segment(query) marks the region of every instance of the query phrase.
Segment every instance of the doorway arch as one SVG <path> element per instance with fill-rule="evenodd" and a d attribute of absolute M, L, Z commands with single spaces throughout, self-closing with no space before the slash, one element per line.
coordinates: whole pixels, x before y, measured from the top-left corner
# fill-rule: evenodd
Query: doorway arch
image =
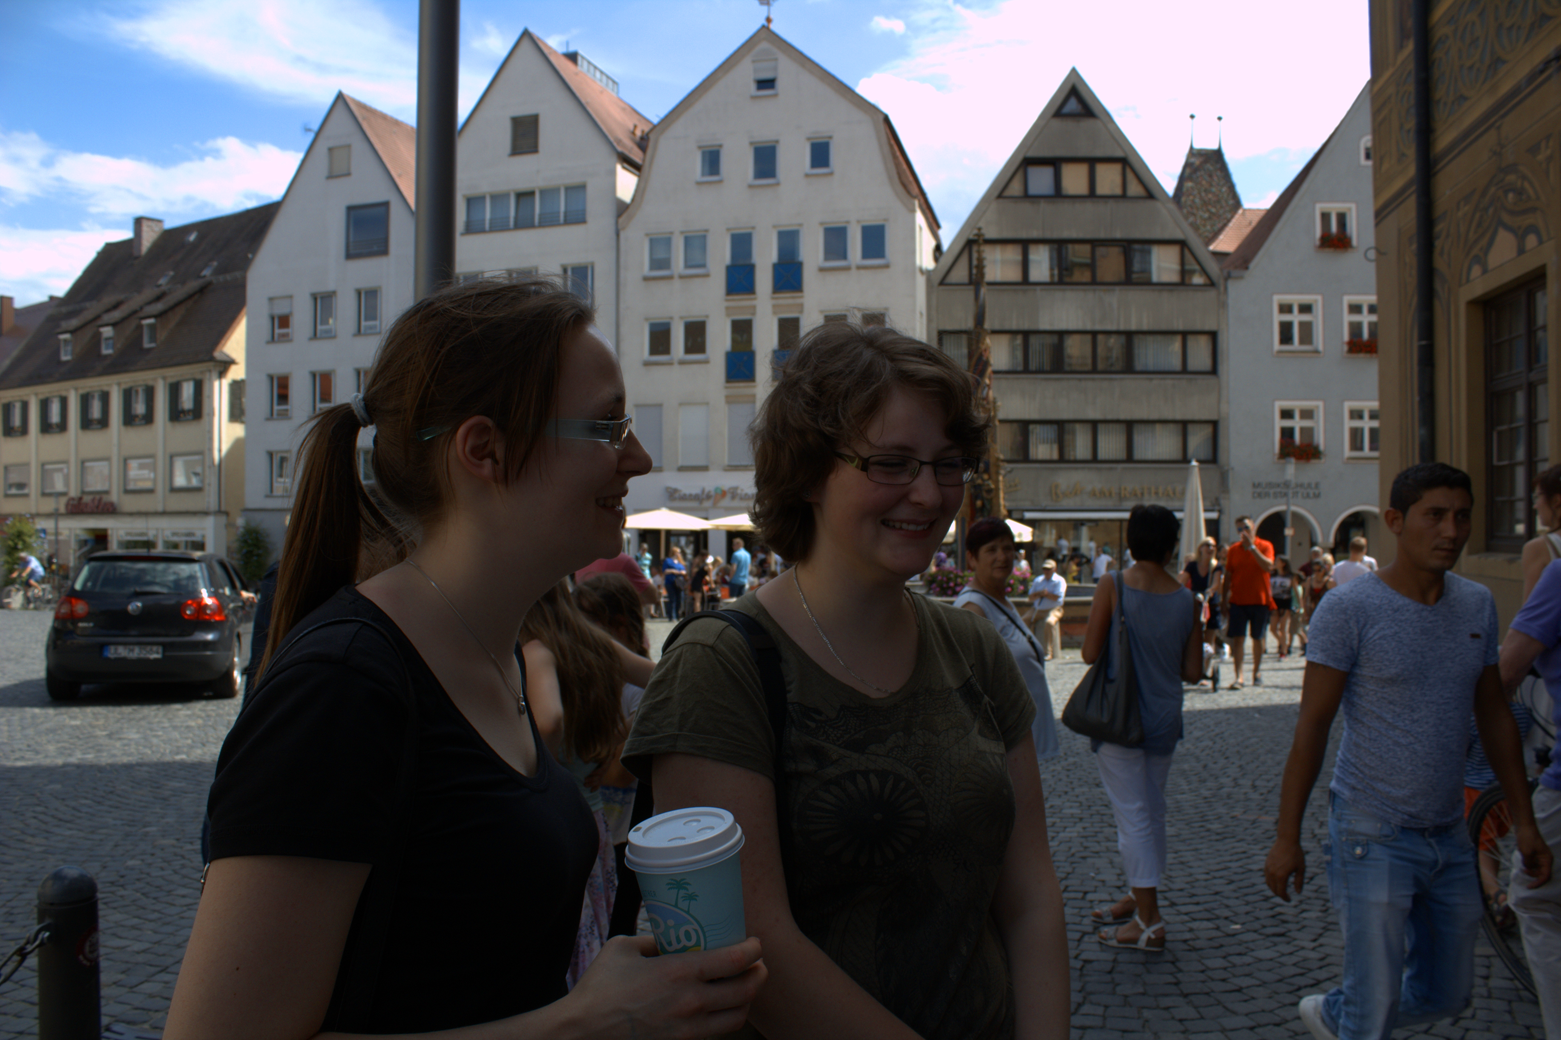
<path fill-rule="evenodd" d="M 1277 506 L 1266 511 L 1256 518 L 1256 532 L 1258 536 L 1271 542 L 1279 554 L 1286 555 L 1284 532 L 1285 506 Z M 1310 528 L 1312 544 L 1321 544 L 1322 529 L 1317 519 L 1307 510 L 1298 506 L 1292 506 L 1291 511 L 1297 521 L 1304 520 Z M 1290 545 L 1289 554 L 1293 556 L 1297 547 L 1306 548 L 1299 545 L 1304 531 L 1298 522 L 1296 526 L 1297 535 L 1296 544 Z"/>

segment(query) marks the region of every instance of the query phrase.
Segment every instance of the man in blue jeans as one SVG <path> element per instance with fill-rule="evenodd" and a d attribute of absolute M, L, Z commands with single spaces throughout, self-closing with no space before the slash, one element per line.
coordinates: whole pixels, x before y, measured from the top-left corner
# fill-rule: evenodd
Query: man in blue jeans
<path fill-rule="evenodd" d="M 1345 724 L 1330 787 L 1329 841 L 1323 858 L 1344 941 L 1343 980 L 1329 992 L 1302 998 L 1300 1019 L 1318 1040 L 1382 1040 L 1394 1029 L 1456 1015 L 1469 1004 L 1473 980 L 1473 952 L 1482 910 L 1476 853 L 1463 821 L 1462 770 L 1471 708 L 1490 763 L 1506 793 L 1520 850 L 1532 877 L 1549 878 L 1551 858 L 1534 822 L 1516 724 L 1506 705 L 1498 664 L 1498 626 L 1494 602 L 1487 588 L 1450 572 L 1470 535 L 1473 500 L 1469 475 L 1441 463 L 1414 465 L 1395 477 L 1384 522 L 1399 540 L 1394 563 L 1329 593 L 1313 615 L 1299 718 L 1284 775 L 1275 841 L 1264 865 L 1268 888 L 1288 902 L 1291 877 L 1299 895 L 1306 876 L 1300 833 L 1306 801 L 1321 769 L 1334 716 L 1342 709 Z"/>
<path fill-rule="evenodd" d="M 731 573 L 729 583 L 730 597 L 734 600 L 744 595 L 750 576 L 751 556 L 747 551 L 741 538 L 733 538 L 733 550 L 730 563 Z"/>

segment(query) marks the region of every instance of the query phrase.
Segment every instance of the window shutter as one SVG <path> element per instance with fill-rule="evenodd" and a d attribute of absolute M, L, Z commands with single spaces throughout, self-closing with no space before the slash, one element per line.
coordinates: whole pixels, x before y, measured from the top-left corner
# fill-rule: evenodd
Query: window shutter
<path fill-rule="evenodd" d="M 122 390 L 122 402 L 121 421 L 122 425 L 131 425 L 133 414 L 132 405 L 132 388 L 127 387 Z"/>
<path fill-rule="evenodd" d="M 197 420 L 201 419 L 203 415 L 203 399 L 204 379 L 197 378 L 193 380 L 194 388 L 194 397 L 193 418 Z"/>
<path fill-rule="evenodd" d="M 511 154 L 531 154 L 539 151 L 539 116 L 535 114 L 512 117 L 511 139 Z"/>

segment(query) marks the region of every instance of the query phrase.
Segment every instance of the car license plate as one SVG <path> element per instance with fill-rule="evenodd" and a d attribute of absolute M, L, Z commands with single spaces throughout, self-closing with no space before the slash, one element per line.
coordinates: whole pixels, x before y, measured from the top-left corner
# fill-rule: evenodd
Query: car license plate
<path fill-rule="evenodd" d="M 109 658 L 141 660 L 149 660 L 160 659 L 163 654 L 163 647 L 155 645 L 109 645 L 104 647 L 103 652 L 104 657 Z"/>

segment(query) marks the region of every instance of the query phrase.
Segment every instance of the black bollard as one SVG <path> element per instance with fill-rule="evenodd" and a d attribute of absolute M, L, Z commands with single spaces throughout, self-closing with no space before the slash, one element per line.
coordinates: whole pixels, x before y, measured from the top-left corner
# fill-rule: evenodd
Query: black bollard
<path fill-rule="evenodd" d="M 98 1040 L 101 1036 L 98 911 L 96 881 L 84 871 L 74 867 L 61 867 L 52 872 L 41 884 L 38 891 L 37 922 L 48 925 L 48 938 L 37 954 L 39 1013 L 39 1040 Z"/>

